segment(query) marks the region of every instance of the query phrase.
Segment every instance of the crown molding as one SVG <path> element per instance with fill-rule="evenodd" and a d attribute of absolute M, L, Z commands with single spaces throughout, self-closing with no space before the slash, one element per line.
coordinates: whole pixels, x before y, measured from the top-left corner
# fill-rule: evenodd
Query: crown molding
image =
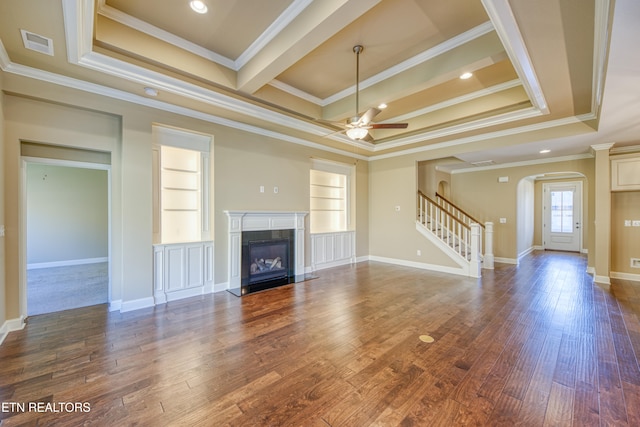
<path fill-rule="evenodd" d="M 401 147 L 407 145 L 424 141 L 452 135 L 483 128 L 502 124 L 524 119 L 540 116 L 540 111 L 533 107 L 506 113 L 458 125 L 432 131 L 430 131 L 394 140 L 389 142 L 376 144 L 374 151 L 378 151 Z M 449 141 L 447 146 L 456 145 L 456 141 Z M 432 146 L 439 145 L 434 143 Z"/>
<path fill-rule="evenodd" d="M 213 62 L 233 70 L 237 72 L 245 65 L 267 44 L 274 38 L 312 2 L 312 0 L 294 0 L 276 20 L 235 60 L 224 56 L 191 42 L 120 11 L 106 4 L 104 0 L 98 0 L 98 13 L 121 24 L 146 34 Z"/>
<path fill-rule="evenodd" d="M 607 59 L 610 34 L 610 24 L 609 20 L 610 0 L 595 0 L 594 46 L 593 82 L 592 83 L 592 100 L 591 111 L 598 112 L 601 104 L 604 91 L 606 63 Z"/>
<path fill-rule="evenodd" d="M 610 149 L 610 153 L 611 155 L 620 154 L 633 153 L 640 152 L 640 145 L 631 145 L 633 146 L 614 147 Z"/>
<path fill-rule="evenodd" d="M 454 98 L 449 99 L 443 102 L 431 105 L 422 109 L 417 110 L 408 114 L 396 116 L 384 121 L 375 123 L 402 122 L 418 116 L 430 113 L 439 110 L 480 98 L 522 85 L 520 79 L 516 79 L 511 81 L 502 83 L 494 86 L 477 91 Z"/>
<path fill-rule="evenodd" d="M 244 66 L 272 40 L 285 29 L 287 25 L 291 22 L 311 4 L 314 0 L 294 0 L 285 10 L 237 59 L 236 58 L 235 64 L 236 70 L 240 70 Z"/>
<path fill-rule="evenodd" d="M 235 61 L 217 53 L 202 47 L 196 44 L 152 25 L 146 22 L 124 13 L 119 10 L 102 3 L 98 10 L 99 14 L 128 27 L 191 53 L 230 69 L 237 70 Z"/>
<path fill-rule="evenodd" d="M 484 6 L 506 51 L 508 56 L 513 64 L 533 105 L 544 114 L 548 114 L 549 110 L 540 84 L 537 78 L 532 62 L 512 11 L 508 0 L 481 0 Z"/>
<path fill-rule="evenodd" d="M 459 169 L 455 169 L 450 172 L 452 174 L 458 174 L 492 170 L 526 166 L 560 162 L 587 159 L 592 159 L 594 155 L 588 154 L 582 154 L 566 156 L 553 157 L 549 158 L 507 163 L 488 166 L 476 167 Z"/>
<path fill-rule="evenodd" d="M 529 132 L 533 132 L 550 128 L 584 122 L 593 119 L 593 114 L 586 114 L 579 116 L 575 116 L 513 128 L 462 138 L 405 150 L 391 153 L 375 155 L 368 159 L 372 161 L 401 156 L 425 152 L 461 145 L 477 142 L 489 139 L 494 139 Z"/>
<path fill-rule="evenodd" d="M 13 63 L 6 64 L 2 58 L 8 56 L 0 39 L 0 65 L 5 72 L 81 91 L 164 111 L 243 131 L 296 144 L 361 160 L 368 160 L 368 157 L 352 152 L 327 146 L 281 133 L 264 129 L 260 127 L 251 125 L 180 106 L 148 98 L 142 96 L 73 78 Z M 362 147 L 351 144 L 356 149 Z"/>
<path fill-rule="evenodd" d="M 359 86 L 361 90 L 372 86 L 432 59 L 469 42 L 494 30 L 492 23 L 488 21 L 427 50 L 386 70 L 360 82 Z M 346 89 L 324 99 L 320 105 L 325 106 L 338 101 L 356 93 L 356 84 Z"/>

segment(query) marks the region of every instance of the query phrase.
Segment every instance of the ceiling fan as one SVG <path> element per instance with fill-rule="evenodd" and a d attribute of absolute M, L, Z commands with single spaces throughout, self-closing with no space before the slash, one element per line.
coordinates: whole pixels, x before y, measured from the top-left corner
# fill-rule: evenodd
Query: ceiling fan
<path fill-rule="evenodd" d="M 405 129 L 409 125 L 406 123 L 381 123 L 377 124 L 372 122 L 373 118 L 382 111 L 377 108 L 371 108 L 359 117 L 359 57 L 364 49 L 362 45 L 356 45 L 352 48 L 356 56 L 356 115 L 346 122 L 344 131 L 348 137 L 353 140 L 363 140 L 372 141 L 373 139 L 369 133 L 369 129 Z"/>

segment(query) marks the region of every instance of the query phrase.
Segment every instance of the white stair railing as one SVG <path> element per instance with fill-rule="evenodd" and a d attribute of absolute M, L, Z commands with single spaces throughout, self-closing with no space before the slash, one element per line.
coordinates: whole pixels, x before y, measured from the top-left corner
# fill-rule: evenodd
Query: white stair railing
<path fill-rule="evenodd" d="M 440 200 L 434 200 L 419 191 L 418 196 L 418 221 L 435 236 L 448 246 L 467 262 L 469 262 L 470 276 L 475 277 L 480 277 L 480 270 L 482 263 L 485 268 L 493 269 L 492 236 L 494 223 L 488 222 L 483 226 L 472 217 L 445 199 L 436 197 Z"/>

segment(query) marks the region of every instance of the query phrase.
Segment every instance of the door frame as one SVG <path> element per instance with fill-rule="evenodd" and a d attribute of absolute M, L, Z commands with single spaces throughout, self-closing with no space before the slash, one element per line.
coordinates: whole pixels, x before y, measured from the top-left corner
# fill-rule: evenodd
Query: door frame
<path fill-rule="evenodd" d="M 548 199 L 547 192 L 551 187 L 571 186 L 575 186 L 579 197 L 579 202 L 576 207 L 579 209 L 578 220 L 580 224 L 580 230 L 577 234 L 578 242 L 578 248 L 577 252 L 582 253 L 584 252 L 583 244 L 584 228 L 584 200 L 583 181 L 558 181 L 553 182 L 543 183 L 542 188 L 542 213 L 541 217 L 542 225 L 542 245 L 543 249 L 547 249 L 547 239 L 548 235 L 547 228 L 547 203 Z M 576 209 L 574 204 L 574 214 Z"/>
<path fill-rule="evenodd" d="M 108 265 L 108 302 L 111 303 L 112 299 L 112 185 L 111 164 L 106 164 L 76 161 L 26 156 L 21 156 L 20 209 L 19 213 L 20 223 L 20 238 L 19 242 L 20 248 L 19 296 L 20 312 L 20 316 L 23 320 L 28 317 L 27 304 L 27 195 L 27 168 L 28 164 L 37 164 L 75 168 L 103 170 L 107 171 L 107 215 Z"/>

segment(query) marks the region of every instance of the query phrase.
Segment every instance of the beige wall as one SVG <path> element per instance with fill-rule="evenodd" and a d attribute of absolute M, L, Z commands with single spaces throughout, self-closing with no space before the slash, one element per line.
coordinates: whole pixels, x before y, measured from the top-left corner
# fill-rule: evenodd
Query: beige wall
<path fill-rule="evenodd" d="M 416 231 L 416 210 L 418 171 L 418 162 L 410 156 L 403 156 L 370 162 L 370 173 L 369 181 L 370 185 L 369 199 L 370 215 L 370 254 L 374 256 L 448 267 L 457 268 L 457 264 Z M 421 256 L 417 255 L 417 250 L 421 250 Z M 400 211 L 396 211 L 396 206 L 400 206 Z"/>
<path fill-rule="evenodd" d="M 586 159 L 547 163 L 466 173 L 457 173 L 452 175 L 452 193 L 453 201 L 459 204 L 481 221 L 490 221 L 494 223 L 494 256 L 502 258 L 516 260 L 518 256 L 517 202 L 518 198 L 518 185 L 521 179 L 546 173 L 567 172 L 579 173 L 585 176 L 583 192 L 583 204 L 585 208 L 583 215 L 584 224 L 583 231 L 583 245 L 588 249 L 592 248 L 594 210 L 593 205 L 590 201 L 594 200 L 594 188 L 595 172 L 593 158 Z M 541 244 L 541 231 L 537 227 L 534 232 L 534 242 Z M 499 183 L 497 178 L 505 176 L 509 177 L 509 181 L 505 183 Z M 501 217 L 507 220 L 507 224 L 500 224 L 499 220 Z M 536 222 L 540 221 L 540 217 L 536 217 Z M 589 265 L 593 265 L 589 256 Z M 535 208 L 536 212 L 542 208 Z"/>
<path fill-rule="evenodd" d="M 5 121 L 4 131 L 5 141 L 4 198 L 8 235 L 5 261 L 8 266 L 6 293 L 6 313 L 0 312 L 5 320 L 20 316 L 20 283 L 24 281 L 25 261 L 20 208 L 20 140 L 107 151 L 111 153 L 111 243 L 112 299 L 128 302 L 152 298 L 152 251 L 153 233 L 152 190 L 152 125 L 157 123 L 213 135 L 213 215 L 215 250 L 215 284 L 227 282 L 227 219 L 224 210 L 309 210 L 309 170 L 312 156 L 356 165 L 356 235 L 357 257 L 369 254 L 368 183 L 369 170 L 367 162 L 226 127 L 170 113 L 11 75 L 5 75 L 5 89 L 25 96 L 5 95 L 3 103 Z M 259 193 L 260 184 L 265 186 L 265 193 Z M 273 191 L 274 186 L 280 187 L 277 195 Z M 308 266 L 310 248 L 306 248 Z"/>
<path fill-rule="evenodd" d="M 630 267 L 630 258 L 640 258 L 640 227 L 624 227 L 624 220 L 640 220 L 640 191 L 632 191 L 630 192 L 616 192 L 612 193 L 612 208 L 611 212 L 612 222 L 611 226 L 612 242 L 611 265 L 611 271 L 615 272 L 640 275 L 640 269 Z"/>

